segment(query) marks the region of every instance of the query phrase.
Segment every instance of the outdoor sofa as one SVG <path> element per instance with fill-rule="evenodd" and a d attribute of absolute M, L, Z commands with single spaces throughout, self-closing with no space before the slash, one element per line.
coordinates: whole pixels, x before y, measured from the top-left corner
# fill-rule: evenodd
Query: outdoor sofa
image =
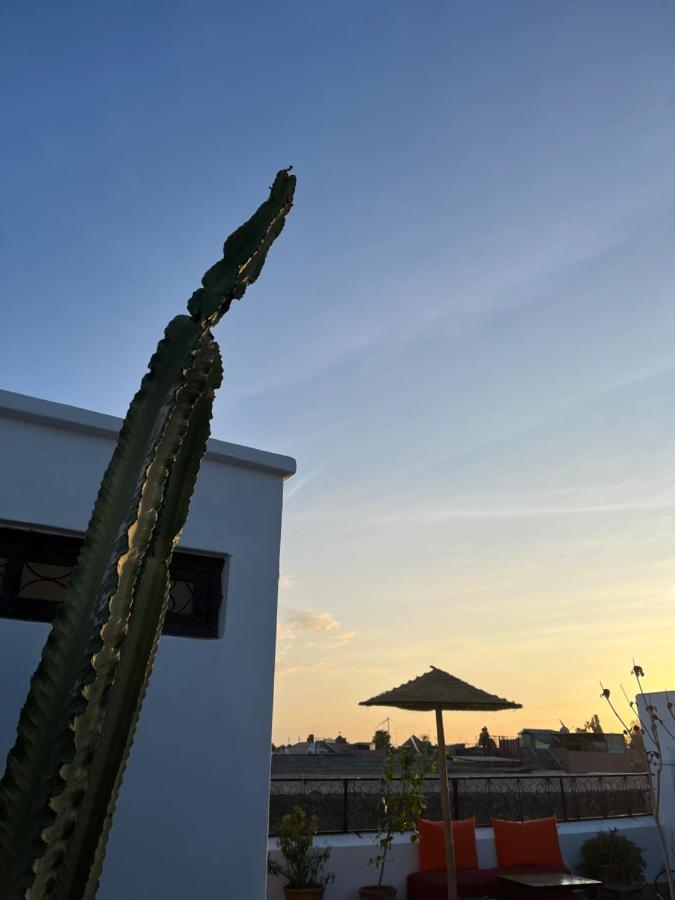
<path fill-rule="evenodd" d="M 555 817 L 524 822 L 514 822 L 493 819 L 491 823 L 494 833 L 498 864 L 497 868 L 478 868 L 475 826 L 475 819 L 455 821 L 453 827 L 458 894 L 459 898 L 490 897 L 502 897 L 502 883 L 497 876 L 505 874 L 560 872 L 570 873 L 564 864 L 560 848 Z M 419 846 L 419 870 L 407 877 L 407 900 L 447 900 L 447 884 L 442 823 L 418 819 L 420 839 Z"/>

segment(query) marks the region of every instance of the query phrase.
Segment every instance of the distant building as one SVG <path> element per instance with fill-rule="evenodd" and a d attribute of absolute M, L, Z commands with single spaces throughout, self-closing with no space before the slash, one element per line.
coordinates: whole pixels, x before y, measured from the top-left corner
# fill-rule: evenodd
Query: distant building
<path fill-rule="evenodd" d="M 422 754 L 427 753 L 433 748 L 429 740 L 420 738 L 413 734 L 399 747 L 399 751 L 409 750 L 416 754 Z"/>
<path fill-rule="evenodd" d="M 505 758 L 518 760 L 520 758 L 518 738 L 500 737 L 498 739 L 498 746 L 499 754 Z"/>
<path fill-rule="evenodd" d="M 352 743 L 339 734 L 335 739 L 329 738 L 316 739 L 314 734 L 309 734 L 306 740 L 272 749 L 273 755 L 347 755 L 366 754 L 380 756 L 384 756 L 384 751 L 375 751 L 371 742 L 356 742 Z"/>
<path fill-rule="evenodd" d="M 382 756 L 386 754 L 386 750 L 382 749 L 380 750 L 376 749 L 374 743 L 365 741 L 367 742 L 357 742 L 348 744 L 347 747 L 346 752 L 364 754 L 374 754 Z"/>
<path fill-rule="evenodd" d="M 644 770 L 644 759 L 640 753 L 628 747 L 623 734 L 609 734 L 589 732 L 564 732 L 551 729 L 523 729 L 518 736 L 518 751 L 522 763 L 532 769 L 556 769 L 575 774 L 602 773 L 626 773 Z"/>
<path fill-rule="evenodd" d="M 276 754 L 291 755 L 304 755 L 331 754 L 338 751 L 325 740 L 315 740 L 313 735 L 310 735 L 308 740 L 285 746 L 274 751 Z"/>
<path fill-rule="evenodd" d="M 624 753 L 627 748 L 623 734 L 609 734 L 589 732 L 583 732 L 575 733 L 558 731 L 550 729 L 523 729 L 519 735 L 519 746 L 526 749 L 559 748 L 571 751 L 600 752 L 607 753 Z"/>

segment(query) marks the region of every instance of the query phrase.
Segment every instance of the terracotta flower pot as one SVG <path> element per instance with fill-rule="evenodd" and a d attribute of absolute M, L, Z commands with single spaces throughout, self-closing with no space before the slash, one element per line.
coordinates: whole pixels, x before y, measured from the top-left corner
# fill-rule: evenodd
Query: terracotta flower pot
<path fill-rule="evenodd" d="M 323 900 L 325 888 L 324 886 L 314 886 L 316 887 L 298 888 L 283 887 L 285 900 Z"/>
<path fill-rule="evenodd" d="M 359 893 L 361 900 L 395 900 L 398 891 L 393 886 L 387 885 L 371 885 L 360 888 Z"/>

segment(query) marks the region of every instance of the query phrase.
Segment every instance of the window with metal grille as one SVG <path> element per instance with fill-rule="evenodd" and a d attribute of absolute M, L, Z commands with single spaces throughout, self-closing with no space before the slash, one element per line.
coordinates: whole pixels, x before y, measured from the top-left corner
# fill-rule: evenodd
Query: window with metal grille
<path fill-rule="evenodd" d="M 69 578 L 73 570 L 83 542 L 82 537 L 15 528 L 0 527 L 0 617 L 47 622 L 52 621 L 63 596 Z M 174 553 L 170 567 L 171 583 L 169 605 L 162 633 L 194 637 L 215 638 L 218 634 L 218 623 L 222 601 L 224 558 L 180 551 Z"/>

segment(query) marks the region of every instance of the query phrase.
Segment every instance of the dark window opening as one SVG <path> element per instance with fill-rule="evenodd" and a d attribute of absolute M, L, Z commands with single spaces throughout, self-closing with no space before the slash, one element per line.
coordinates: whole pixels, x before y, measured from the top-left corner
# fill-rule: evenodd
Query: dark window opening
<path fill-rule="evenodd" d="M 0 527 L 0 617 L 32 621 L 51 622 L 62 599 L 70 576 L 76 563 L 83 541 L 82 537 L 4 527 Z M 211 638 L 217 637 L 222 594 L 223 574 L 225 558 L 180 551 L 174 553 L 170 567 L 171 581 L 169 603 L 163 630 L 164 634 Z"/>

